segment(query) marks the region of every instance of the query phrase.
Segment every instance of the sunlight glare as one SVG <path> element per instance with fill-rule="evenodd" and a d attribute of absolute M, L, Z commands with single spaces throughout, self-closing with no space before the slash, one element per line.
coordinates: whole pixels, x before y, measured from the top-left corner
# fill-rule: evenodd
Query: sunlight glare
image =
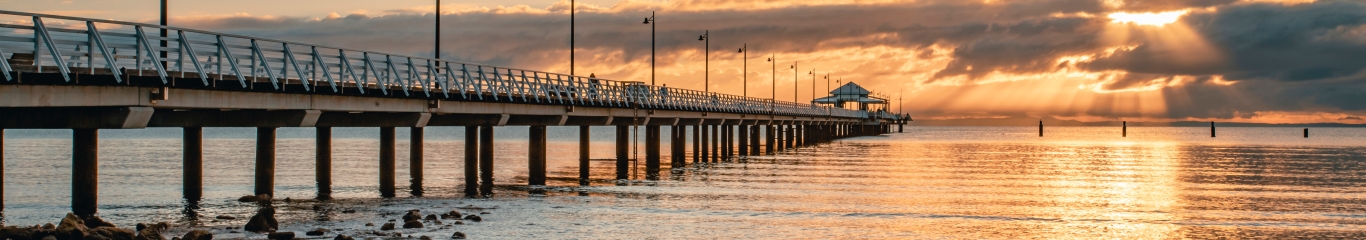
<path fill-rule="evenodd" d="M 1176 21 L 1189 12 L 1188 10 L 1182 10 L 1178 11 L 1174 11 L 1155 13 L 1150 12 L 1146 13 L 1137 13 L 1117 12 L 1109 14 L 1108 17 L 1111 18 L 1113 23 L 1133 23 L 1139 25 L 1161 26 L 1176 22 Z"/>

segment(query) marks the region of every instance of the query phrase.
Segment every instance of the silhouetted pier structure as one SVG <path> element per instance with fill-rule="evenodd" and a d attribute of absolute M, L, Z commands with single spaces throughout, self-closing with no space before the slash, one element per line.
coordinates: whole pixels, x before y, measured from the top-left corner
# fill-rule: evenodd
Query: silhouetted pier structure
<path fill-rule="evenodd" d="M 415 196 L 421 196 L 424 126 L 463 126 L 465 130 L 465 196 L 487 196 L 493 193 L 494 126 L 529 126 L 528 185 L 546 184 L 546 126 L 580 126 L 580 184 L 588 185 L 588 136 L 591 125 L 616 127 L 616 179 L 627 179 L 632 125 L 645 128 L 646 178 L 656 179 L 661 168 L 661 126 L 671 126 L 671 168 L 687 167 L 687 135 L 693 134 L 692 162 L 716 162 L 735 157 L 775 153 L 845 137 L 888 133 L 892 124 L 905 124 L 907 117 L 879 111 L 853 110 L 648 85 L 639 82 L 619 81 L 267 39 L 156 25 L 5 11 L 0 11 L 0 17 L 20 17 L 33 20 L 27 24 L 0 24 L 0 73 L 0 132 L 9 129 L 73 129 L 73 213 L 89 216 L 97 212 L 98 129 L 131 129 L 153 127 L 184 128 L 184 197 L 194 200 L 202 196 L 203 159 L 202 132 L 203 127 L 256 127 L 255 194 L 274 194 L 276 130 L 282 127 L 311 127 L 317 130 L 316 176 L 318 197 L 326 199 L 331 191 L 331 127 L 379 127 L 378 189 L 382 197 L 395 197 L 396 127 L 410 127 L 411 182 Z M 171 33 L 167 38 L 148 34 L 164 30 Z"/>

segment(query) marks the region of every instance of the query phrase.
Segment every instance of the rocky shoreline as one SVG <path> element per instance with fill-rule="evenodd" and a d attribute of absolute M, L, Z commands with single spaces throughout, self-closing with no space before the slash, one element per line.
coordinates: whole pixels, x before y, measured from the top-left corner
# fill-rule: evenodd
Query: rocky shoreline
<path fill-rule="evenodd" d="M 13 226 L 0 227 L 0 240 L 167 240 L 169 235 L 171 240 L 210 240 L 214 238 L 214 232 L 226 233 L 230 239 L 245 238 L 258 238 L 286 240 L 299 238 L 344 240 L 374 238 L 406 238 L 433 239 L 429 236 L 416 236 L 411 234 L 415 231 L 452 229 L 457 225 L 464 225 L 468 222 L 482 222 L 487 212 L 463 213 L 459 210 L 437 210 L 440 214 L 423 214 L 423 210 L 417 209 L 406 210 L 400 219 L 389 219 L 375 230 L 376 223 L 366 223 L 364 227 L 342 228 L 316 228 L 300 233 L 293 231 L 281 231 L 280 223 L 276 218 L 275 200 L 269 195 L 248 196 L 238 198 L 239 202 L 255 204 L 257 209 L 245 224 L 236 226 L 176 226 L 168 222 L 150 223 L 137 223 L 134 229 L 121 228 L 96 216 L 82 217 L 70 212 L 55 225 L 51 223 L 29 227 Z M 450 239 L 463 239 L 467 237 L 465 233 L 457 231 L 451 234 Z M 232 221 L 238 217 L 224 215 L 213 217 L 217 220 Z M 464 210 L 483 210 L 468 205 Z M 184 232 L 183 236 L 172 236 L 172 232 Z M 355 213 L 356 210 L 343 210 L 342 213 Z M 315 205 L 315 210 L 323 206 Z M 285 203 L 293 200 L 286 198 Z M 402 232 L 410 232 L 405 236 Z"/>

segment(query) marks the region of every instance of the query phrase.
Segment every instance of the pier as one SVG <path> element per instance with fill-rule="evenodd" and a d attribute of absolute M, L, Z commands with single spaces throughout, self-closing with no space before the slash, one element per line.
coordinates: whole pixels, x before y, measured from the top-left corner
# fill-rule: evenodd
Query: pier
<path fill-rule="evenodd" d="M 587 77 L 276 40 L 157 25 L 6 11 L 2 15 L 32 18 L 30 24 L 0 24 L 0 73 L 0 133 L 5 129 L 72 129 L 72 211 L 86 217 L 98 212 L 98 129 L 177 128 L 184 129 L 184 194 L 187 199 L 200 199 L 203 189 L 202 130 L 206 127 L 256 127 L 255 194 L 274 194 L 276 130 L 283 127 L 317 128 L 316 168 L 318 199 L 327 199 L 331 190 L 331 127 L 372 127 L 381 129 L 377 163 L 380 196 L 395 197 L 396 128 L 410 128 L 411 194 L 422 196 L 422 161 L 464 161 L 464 196 L 472 197 L 493 195 L 494 126 L 529 127 L 528 185 L 546 184 L 546 127 L 551 126 L 580 126 L 580 185 L 589 185 L 588 139 L 590 127 L 616 127 L 615 166 L 616 179 L 629 179 L 633 129 L 644 129 L 645 179 L 656 180 L 661 170 L 662 126 L 670 126 L 670 166 L 675 169 L 686 168 L 691 155 L 693 164 L 722 162 L 754 155 L 767 155 L 847 137 L 876 135 L 892 131 L 892 125 L 905 125 L 910 117 L 879 111 L 780 101 Z M 423 159 L 424 127 L 464 127 L 465 155 Z M 165 30 L 169 36 L 148 35 Z M 62 28 L 47 24 L 64 21 Z"/>

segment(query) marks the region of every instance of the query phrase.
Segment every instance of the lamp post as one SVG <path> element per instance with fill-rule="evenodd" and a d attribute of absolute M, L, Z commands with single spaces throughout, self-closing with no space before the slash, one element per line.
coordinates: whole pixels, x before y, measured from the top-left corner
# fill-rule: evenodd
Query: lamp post
<path fill-rule="evenodd" d="M 794 102 L 797 102 L 797 95 L 798 89 L 797 82 L 798 82 L 794 77 Z M 814 70 L 816 69 L 812 68 L 814 69 L 808 74 L 812 76 L 813 82 L 814 84 L 815 79 Z M 815 95 L 813 95 L 813 100 Z M 813 87 L 814 89 L 814 85 L 813 83 Z"/>
<path fill-rule="evenodd" d="M 698 41 L 704 41 L 704 91 L 709 91 L 709 30 L 705 30 L 703 35 L 700 35 Z"/>
<path fill-rule="evenodd" d="M 440 30 L 441 2 L 440 0 L 436 0 L 435 28 L 435 43 L 434 41 L 435 49 L 435 58 L 439 60 L 441 56 L 440 55 L 440 34 Z M 440 61 L 436 61 L 435 65 L 437 73 L 440 73 Z"/>
<path fill-rule="evenodd" d="M 571 30 L 570 41 L 571 45 L 570 54 L 570 72 L 571 80 L 575 73 L 575 27 L 575 1 L 571 0 L 571 6 L 570 10 L 571 20 Z"/>
<path fill-rule="evenodd" d="M 168 0 L 161 0 L 160 17 L 160 24 L 163 28 L 160 28 L 160 36 L 163 40 L 160 41 L 160 47 L 165 48 L 168 46 L 168 41 L 164 39 L 168 38 L 168 32 L 166 28 L 165 28 L 168 24 Z M 167 61 L 164 60 L 168 57 L 168 51 L 160 51 L 160 57 L 163 61 L 160 63 L 164 69 L 169 66 Z"/>
<path fill-rule="evenodd" d="M 652 11 L 652 15 L 644 20 L 644 24 L 650 24 L 652 33 L 651 36 L 651 85 L 655 85 L 655 26 L 654 22 L 656 22 L 655 17 L 655 13 L 656 12 Z"/>
<path fill-rule="evenodd" d="M 743 66 L 742 70 L 743 74 L 743 84 L 742 91 L 744 92 L 742 95 L 747 98 L 747 52 L 748 54 L 747 46 L 747 42 L 737 51 L 742 54 L 742 58 Z"/>
<path fill-rule="evenodd" d="M 767 60 L 772 63 L 772 76 L 771 85 L 772 87 L 770 103 L 771 113 L 776 111 L 776 65 L 776 54 L 774 54 Z"/>

